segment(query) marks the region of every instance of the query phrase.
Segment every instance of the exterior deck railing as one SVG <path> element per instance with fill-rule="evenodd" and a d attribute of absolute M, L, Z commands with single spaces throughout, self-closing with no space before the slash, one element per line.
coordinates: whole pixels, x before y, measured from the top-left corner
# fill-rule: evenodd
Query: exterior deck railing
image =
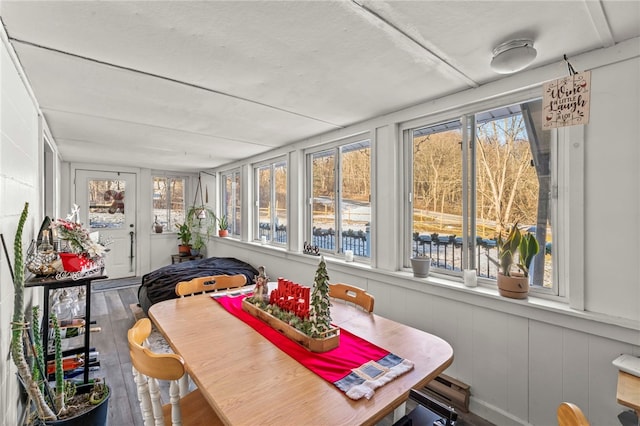
<path fill-rule="evenodd" d="M 414 253 L 428 255 L 432 260 L 432 267 L 460 271 L 462 267 L 462 238 L 454 235 L 424 234 L 414 234 Z M 479 277 L 496 278 L 497 274 L 497 267 L 490 261 L 489 257 L 497 259 L 498 252 L 496 240 L 490 239 L 485 239 L 478 237 L 476 241 L 476 265 Z M 352 250 L 355 256 L 370 257 L 370 234 L 367 227 L 367 231 L 349 229 L 341 233 L 341 250 Z M 311 244 L 323 250 L 334 251 L 336 246 L 336 231 L 331 228 L 322 228 L 314 227 Z M 287 230 L 285 225 L 278 225 L 273 233 L 268 223 L 261 223 L 259 227 L 259 237 L 265 236 L 271 241 L 281 244 L 287 243 Z"/>

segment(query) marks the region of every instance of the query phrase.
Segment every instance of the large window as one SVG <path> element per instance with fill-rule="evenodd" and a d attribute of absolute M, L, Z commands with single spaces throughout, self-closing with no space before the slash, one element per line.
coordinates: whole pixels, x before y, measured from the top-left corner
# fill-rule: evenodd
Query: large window
<path fill-rule="evenodd" d="M 371 186 L 371 150 L 370 141 L 365 140 L 341 145 L 333 148 L 312 153 L 308 155 L 311 177 L 311 216 L 310 243 L 322 250 L 341 254 L 346 250 L 352 250 L 355 257 L 370 258 L 370 232 L 371 210 L 370 200 Z"/>
<path fill-rule="evenodd" d="M 165 232 L 177 232 L 176 224 L 184 223 L 186 214 L 185 199 L 185 185 L 186 179 L 182 177 L 153 176 L 153 222 L 162 226 Z"/>
<path fill-rule="evenodd" d="M 255 194 L 257 195 L 255 216 L 257 220 L 257 225 L 255 228 L 255 236 L 258 240 L 263 236 L 268 242 L 279 244 L 286 244 L 287 240 L 287 163 L 284 159 L 278 161 L 261 165 L 254 169 L 255 183 Z"/>
<path fill-rule="evenodd" d="M 515 224 L 523 231 L 534 233 L 542 249 L 534 261 L 531 284 L 540 288 L 553 288 L 552 258 L 551 170 L 552 152 L 549 132 L 543 132 L 541 124 L 541 99 L 467 115 L 463 118 L 409 129 L 405 134 L 413 172 L 410 191 L 411 252 L 430 254 L 435 269 L 444 273 L 458 272 L 465 268 L 476 268 L 481 278 L 496 279 L 497 268 L 490 258 L 497 258 L 496 237 Z"/>
<path fill-rule="evenodd" d="M 239 169 L 231 171 L 222 174 L 222 210 L 221 214 L 226 216 L 228 221 L 228 228 L 229 234 L 239 236 L 241 232 L 241 220 L 242 216 L 241 205 L 241 174 Z"/>

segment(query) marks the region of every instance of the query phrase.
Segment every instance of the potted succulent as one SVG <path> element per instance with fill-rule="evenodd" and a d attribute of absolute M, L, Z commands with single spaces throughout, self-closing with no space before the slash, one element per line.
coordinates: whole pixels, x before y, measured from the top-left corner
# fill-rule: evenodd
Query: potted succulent
<path fill-rule="evenodd" d="M 186 256 L 190 255 L 192 234 L 191 229 L 186 222 L 181 224 L 175 224 L 178 230 L 177 235 L 180 241 L 179 248 L 179 255 Z"/>
<path fill-rule="evenodd" d="M 14 309 L 12 321 L 11 356 L 17 369 L 19 378 L 30 398 L 34 416 L 46 425 L 64 426 L 85 424 L 105 425 L 107 421 L 108 400 L 111 390 L 101 381 L 76 387 L 63 380 L 62 351 L 60 341 L 60 331 L 57 318 L 53 314 L 51 320 L 54 327 L 56 387 L 51 389 L 48 381 L 43 379 L 47 373 L 45 366 L 42 344 L 36 326 L 32 344 L 25 348 L 25 337 L 29 332 L 30 325 L 26 321 L 24 309 L 24 267 L 22 245 L 22 234 L 28 211 L 28 203 L 25 203 L 16 232 L 14 244 L 15 268 L 12 272 L 14 284 Z M 33 311 L 32 324 L 38 323 L 38 311 L 36 306 Z"/>
<path fill-rule="evenodd" d="M 219 229 L 218 233 L 220 237 L 227 237 L 228 235 L 228 220 L 226 215 L 221 215 L 223 216 L 217 217 L 217 220 Z"/>
<path fill-rule="evenodd" d="M 522 234 L 517 223 L 510 230 L 506 238 L 503 238 L 501 234 L 497 239 L 498 253 L 499 259 L 488 258 L 499 268 L 497 282 L 500 295 L 507 297 L 519 299 L 523 299 L 527 297 L 529 290 L 529 269 L 534 257 L 539 251 L 539 245 L 534 235 L 530 233 Z"/>

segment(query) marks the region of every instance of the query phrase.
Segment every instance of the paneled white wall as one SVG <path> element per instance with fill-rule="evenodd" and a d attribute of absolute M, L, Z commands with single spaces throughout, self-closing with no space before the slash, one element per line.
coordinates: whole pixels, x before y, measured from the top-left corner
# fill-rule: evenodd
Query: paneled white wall
<path fill-rule="evenodd" d="M 7 48 L 4 33 L 0 30 L 0 122 L 0 231 L 3 235 L 8 249 L 11 264 L 14 265 L 13 243 L 18 221 L 25 202 L 30 202 L 29 215 L 23 234 L 23 246 L 25 251 L 42 219 L 40 202 L 39 173 L 39 166 L 42 150 L 40 125 L 37 107 L 33 101 L 16 68 L 12 56 Z M 13 362 L 8 358 L 11 335 L 11 321 L 13 314 L 14 293 L 11 276 L 4 250 L 0 255 L 0 367 L 0 417 L 2 425 L 17 425 L 21 411 L 16 403 L 19 391 Z M 29 304 L 35 298 L 36 302 L 40 293 L 27 290 L 25 294 L 25 303 Z"/>
<path fill-rule="evenodd" d="M 501 81 L 493 88 L 484 87 L 471 93 L 456 95 L 436 102 L 360 124 L 344 131 L 356 132 L 368 127 L 375 138 L 376 159 L 374 180 L 376 191 L 373 200 L 374 223 L 393 225 L 374 227 L 373 244 L 379 257 L 374 267 L 327 259 L 331 282 L 347 282 L 368 289 L 376 298 L 376 313 L 443 337 L 453 346 L 455 360 L 447 373 L 471 385 L 471 410 L 499 425 L 519 424 L 556 425 L 556 409 L 561 401 L 578 403 L 594 425 L 618 425 L 617 415 L 626 409 L 616 403 L 617 369 L 610 363 L 621 353 L 640 354 L 640 221 L 640 152 L 638 141 L 640 133 L 640 60 L 637 53 L 640 41 L 634 39 L 632 47 L 636 53 L 627 58 L 592 65 L 591 121 L 584 129 L 584 140 L 574 139 L 575 131 L 564 143 L 584 145 L 584 207 L 571 205 L 572 213 L 584 216 L 585 257 L 577 267 L 584 267 L 584 282 L 571 284 L 581 286 L 585 303 L 585 311 L 574 310 L 564 301 L 548 301 L 531 296 L 527 302 L 498 297 L 496 289 L 485 288 L 467 289 L 459 283 L 439 279 L 419 280 L 396 270 L 402 253 L 396 233 L 400 231 L 397 205 L 403 204 L 399 190 L 399 150 L 397 123 L 452 105 L 474 102 L 473 96 L 488 96 L 488 91 L 507 92 L 519 83 L 522 87 L 558 77 L 542 69 L 534 78 L 528 73 L 513 77 L 517 82 Z M 216 239 L 211 245 L 211 256 L 231 256 L 250 261 L 254 266 L 265 265 L 271 278 L 282 276 L 304 284 L 312 285 L 318 258 L 225 239 Z M 619 48 L 602 53 L 615 55 Z"/>
<path fill-rule="evenodd" d="M 571 401 L 580 405 L 593 425 L 616 425 L 617 415 L 626 409 L 616 403 L 617 369 L 610 363 L 621 353 L 640 354 L 640 346 L 632 343 L 638 331 L 629 331 L 626 327 L 598 321 L 587 314 L 581 317 L 570 311 L 547 307 L 551 311 L 539 320 L 534 309 L 518 309 L 528 303 L 504 298 L 485 289 L 468 289 L 461 285 L 439 286 L 436 278 L 429 283 L 405 273 L 390 274 L 337 260 L 326 259 L 330 282 L 347 282 L 366 289 L 376 297 L 376 313 L 437 335 L 450 343 L 454 350 L 454 361 L 446 373 L 471 385 L 471 408 L 473 412 L 499 425 L 533 424 L 543 426 L 556 424 L 555 411 L 561 401 Z M 312 285 L 318 257 L 292 254 L 254 244 L 244 244 L 227 239 L 216 238 L 213 245 L 216 256 L 231 256 L 250 261 L 254 266 L 265 265 L 272 279 L 282 276 L 307 285 Z M 620 334 L 627 336 L 617 341 L 606 336 Z"/>

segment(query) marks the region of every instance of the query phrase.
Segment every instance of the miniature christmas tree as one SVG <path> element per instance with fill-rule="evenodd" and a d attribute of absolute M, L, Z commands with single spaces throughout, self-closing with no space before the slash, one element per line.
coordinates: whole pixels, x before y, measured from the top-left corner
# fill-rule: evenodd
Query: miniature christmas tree
<path fill-rule="evenodd" d="M 311 337 L 319 337 L 331 328 L 330 306 L 331 306 L 329 295 L 329 277 L 327 273 L 325 261 L 323 257 L 321 257 L 314 281 L 314 288 L 311 296 L 309 318 L 311 325 Z"/>

